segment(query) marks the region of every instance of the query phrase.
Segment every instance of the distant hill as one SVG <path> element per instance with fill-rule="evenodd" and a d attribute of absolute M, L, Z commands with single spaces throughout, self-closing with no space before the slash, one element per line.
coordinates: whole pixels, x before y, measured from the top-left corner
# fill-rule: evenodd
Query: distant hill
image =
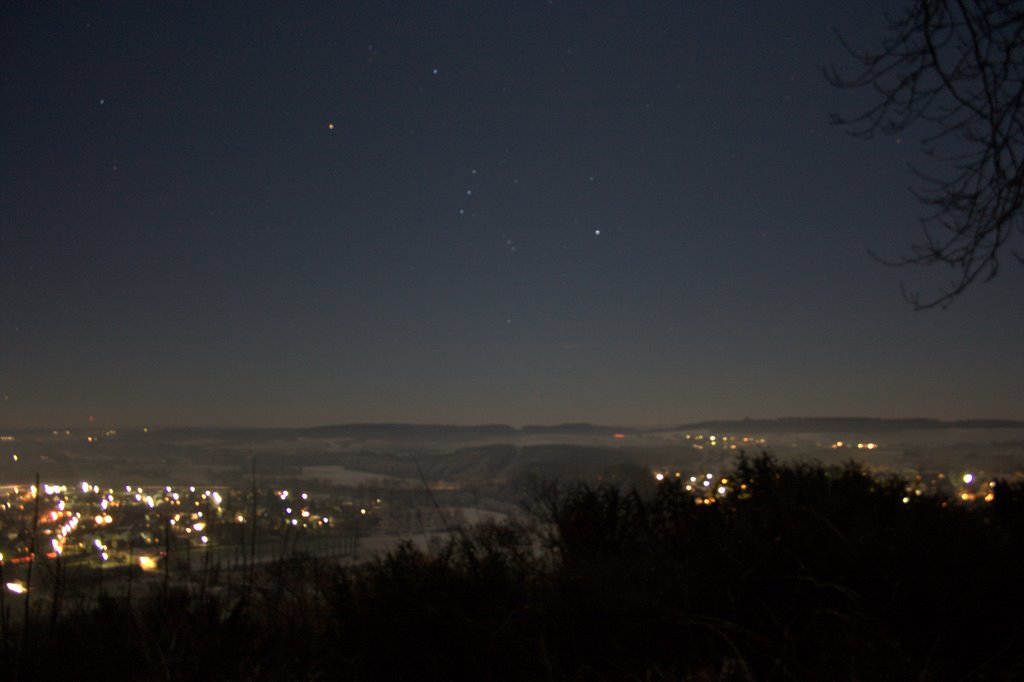
<path fill-rule="evenodd" d="M 590 435 L 594 436 L 609 435 L 616 433 L 634 433 L 642 430 L 596 425 L 585 423 L 569 423 L 556 425 L 526 425 L 517 430 L 523 434 L 541 434 L 550 435 L 554 434 L 565 435 Z"/>
<path fill-rule="evenodd" d="M 592 424 L 584 422 L 515 427 L 507 424 L 455 425 L 449 424 L 379 423 L 356 423 L 294 428 L 275 427 L 151 427 L 144 437 L 140 428 L 119 430 L 119 439 L 144 438 L 150 442 L 164 438 L 179 440 L 245 440 L 348 439 L 354 441 L 384 441 L 402 443 L 453 443 L 477 441 L 511 442 L 524 437 L 556 437 L 560 440 L 576 437 L 588 439 L 610 437 L 616 434 L 635 436 L 683 431 L 720 432 L 730 434 L 763 435 L 785 433 L 892 433 L 904 431 L 933 431 L 955 429 L 996 429 L 1007 428 L 1024 429 L 1024 421 L 980 419 L 947 421 L 923 418 L 909 419 L 888 419 L 864 417 L 784 417 L 772 419 L 713 420 L 689 423 L 674 427 L 636 428 Z M 50 438 L 51 431 L 39 429 L 11 429 L 22 437 Z M 92 429 L 76 427 L 71 438 L 78 438 Z"/>
<path fill-rule="evenodd" d="M 501 424 L 490 424 L 466 426 L 429 424 L 385 423 L 358 423 L 317 427 L 295 430 L 298 434 L 319 437 L 366 439 L 423 441 L 489 439 L 514 436 L 516 431 L 512 426 Z"/>
<path fill-rule="evenodd" d="M 690 431 L 713 430 L 735 433 L 825 432 L 845 432 L 849 431 L 879 433 L 922 430 L 1014 428 L 1024 428 L 1024 421 L 1010 420 L 967 420 L 947 421 L 923 418 L 907 419 L 890 419 L 859 417 L 783 417 L 785 418 L 705 421 L 678 426 L 676 430 Z"/>

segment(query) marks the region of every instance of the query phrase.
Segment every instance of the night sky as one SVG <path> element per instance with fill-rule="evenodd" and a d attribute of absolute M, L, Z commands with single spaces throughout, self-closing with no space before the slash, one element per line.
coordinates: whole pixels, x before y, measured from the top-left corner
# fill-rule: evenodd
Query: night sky
<path fill-rule="evenodd" d="M 456 2 L 214 3 L 166 2 L 80 3 L 11 1 L 0 15 L 0 426 L 100 425 L 308 425 L 362 421 L 671 424 L 710 418 L 841 415 L 1023 418 L 1024 269 L 1007 262 L 997 280 L 971 290 L 947 310 L 914 312 L 899 289 L 931 291 L 953 272 L 883 267 L 867 251 L 898 256 L 920 235 L 907 165 L 919 159 L 915 137 L 860 140 L 829 124 L 829 112 L 856 112 L 871 99 L 830 87 L 819 69 L 831 63 L 851 66 L 834 32 L 865 48 L 879 44 L 893 2 Z"/>

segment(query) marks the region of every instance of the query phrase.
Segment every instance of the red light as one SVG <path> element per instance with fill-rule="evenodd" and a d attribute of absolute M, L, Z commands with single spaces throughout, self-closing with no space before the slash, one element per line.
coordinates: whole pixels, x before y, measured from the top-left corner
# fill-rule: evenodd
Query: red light
<path fill-rule="evenodd" d="M 626 437 L 625 434 L 621 433 L 616 433 L 612 436 L 617 439 L 622 439 Z"/>

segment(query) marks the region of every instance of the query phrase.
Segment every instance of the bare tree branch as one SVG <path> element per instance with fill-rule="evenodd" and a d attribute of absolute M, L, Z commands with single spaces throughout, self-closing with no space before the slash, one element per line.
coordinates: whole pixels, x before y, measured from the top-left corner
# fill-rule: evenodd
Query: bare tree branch
<path fill-rule="evenodd" d="M 925 237 L 898 260 L 878 260 L 893 265 L 946 265 L 955 272 L 948 285 L 931 295 L 904 292 L 915 308 L 946 307 L 974 283 L 995 278 L 1005 251 L 1023 263 L 1020 253 L 1011 242 L 1024 236 L 1024 109 L 1024 2 L 1000 0 L 912 0 L 899 17 L 889 19 L 889 30 L 879 51 L 860 52 L 841 39 L 850 56 L 859 63 L 858 71 L 849 76 L 832 67 L 825 74 L 834 86 L 847 89 L 869 88 L 877 95 L 877 103 L 854 117 L 832 114 L 832 121 L 859 136 L 901 133 L 913 127 L 922 131 L 920 143 L 926 154 L 949 169 L 944 177 L 912 169 L 920 184 L 913 192 L 928 210 L 920 220 Z"/>

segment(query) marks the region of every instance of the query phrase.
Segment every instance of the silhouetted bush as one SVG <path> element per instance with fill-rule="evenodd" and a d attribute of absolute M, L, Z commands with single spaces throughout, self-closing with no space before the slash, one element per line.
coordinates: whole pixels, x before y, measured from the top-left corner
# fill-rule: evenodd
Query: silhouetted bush
<path fill-rule="evenodd" d="M 4 644 L 6 677 L 23 679 L 62 674 L 78 678 L 114 674 L 123 679 L 475 679 L 816 680 L 827 679 L 1024 679 L 1024 520 L 1024 488 L 997 481 L 993 502 L 968 506 L 941 497 L 907 496 L 906 481 L 877 477 L 853 463 L 836 469 L 808 463 L 782 464 L 764 455 L 739 459 L 721 497 L 707 504 L 685 489 L 686 482 L 666 481 L 645 494 L 613 487 L 548 484 L 537 489 L 534 523 L 486 524 L 454 536 L 440 551 L 425 554 L 408 543 L 364 566 L 346 568 L 301 556 L 258 570 L 255 582 L 220 579 L 158 587 L 134 602 L 108 596 L 62 613 L 55 623 L 34 623 L 31 639 L 10 631 Z"/>

